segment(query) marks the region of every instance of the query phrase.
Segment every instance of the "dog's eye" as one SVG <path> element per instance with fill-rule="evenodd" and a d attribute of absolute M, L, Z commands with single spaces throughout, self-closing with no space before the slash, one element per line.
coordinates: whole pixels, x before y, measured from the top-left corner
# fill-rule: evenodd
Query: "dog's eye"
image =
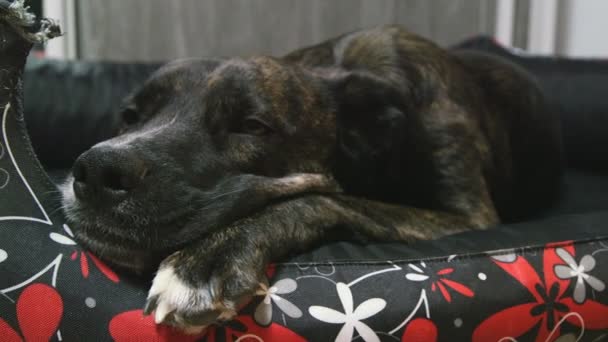
<path fill-rule="evenodd" d="M 123 122 L 127 125 L 132 125 L 138 122 L 139 120 L 139 116 L 138 112 L 134 109 L 130 108 L 127 108 L 122 111 L 122 118 Z"/>
<path fill-rule="evenodd" d="M 245 119 L 242 123 L 241 130 L 240 128 L 241 133 L 252 135 L 256 135 L 259 136 L 269 134 L 272 130 L 266 123 L 259 119 L 250 117 Z"/>

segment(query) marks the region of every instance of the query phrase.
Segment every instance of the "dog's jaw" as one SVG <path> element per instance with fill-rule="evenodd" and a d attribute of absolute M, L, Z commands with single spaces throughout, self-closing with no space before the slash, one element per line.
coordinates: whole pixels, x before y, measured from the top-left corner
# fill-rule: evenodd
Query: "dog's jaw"
<path fill-rule="evenodd" d="M 80 207 L 79 202 L 75 195 L 73 188 L 74 178 L 70 175 L 66 181 L 58 186 L 60 192 L 62 196 L 62 208 L 66 216 L 68 222 L 73 229 L 75 239 L 85 248 L 90 250 L 99 257 L 110 264 L 119 268 L 128 270 L 137 274 L 142 274 L 152 270 L 151 265 L 157 265 L 159 262 L 153 263 L 148 253 L 140 252 L 134 249 L 107 243 L 102 240 L 91 237 L 86 232 L 86 227 L 94 224 L 82 215 L 78 214 Z"/>

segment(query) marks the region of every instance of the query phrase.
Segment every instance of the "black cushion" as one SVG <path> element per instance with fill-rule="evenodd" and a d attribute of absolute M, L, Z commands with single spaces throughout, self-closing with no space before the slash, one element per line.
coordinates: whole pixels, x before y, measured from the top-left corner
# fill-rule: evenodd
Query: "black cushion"
<path fill-rule="evenodd" d="M 24 81 L 25 105 L 25 114 L 32 143 L 43 164 L 49 169 L 69 167 L 77 156 L 96 143 L 109 138 L 116 132 L 118 121 L 117 113 L 123 97 L 140 84 L 155 70 L 159 67 L 160 63 L 120 63 L 54 60 L 30 58 L 26 66 Z"/>
<path fill-rule="evenodd" d="M 509 49 L 500 45 L 490 37 L 476 37 L 455 46 L 455 48 L 473 49 L 490 53 L 506 58 L 519 65 L 535 76 L 548 101 L 550 108 L 561 116 L 562 124 L 562 135 L 569 165 L 574 167 L 597 171 L 608 171 L 608 137 L 606 133 L 608 126 L 608 102 L 605 98 L 608 81 L 608 59 L 572 59 L 560 57 L 530 55 L 515 49 Z"/>

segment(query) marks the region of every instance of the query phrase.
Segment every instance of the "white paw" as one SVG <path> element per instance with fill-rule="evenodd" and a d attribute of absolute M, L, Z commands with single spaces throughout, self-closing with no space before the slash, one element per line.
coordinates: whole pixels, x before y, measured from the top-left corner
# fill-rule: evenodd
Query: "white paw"
<path fill-rule="evenodd" d="M 166 323 L 175 326 L 188 333 L 196 334 L 201 332 L 209 325 L 219 320 L 229 320 L 237 314 L 233 302 L 218 299 L 217 288 L 218 283 L 214 281 L 200 285 L 191 285 L 186 280 L 182 279 L 176 274 L 173 266 L 165 265 L 160 268 L 155 277 L 147 299 L 147 303 L 144 312 L 149 315 L 153 310 L 156 324 Z"/>

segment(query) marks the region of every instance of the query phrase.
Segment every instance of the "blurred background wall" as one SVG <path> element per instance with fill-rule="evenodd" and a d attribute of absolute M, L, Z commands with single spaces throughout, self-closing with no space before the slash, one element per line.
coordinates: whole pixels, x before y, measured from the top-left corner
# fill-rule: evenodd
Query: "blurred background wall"
<path fill-rule="evenodd" d="M 608 57 L 608 39 L 605 38 L 608 33 L 608 1 L 604 0 L 567 0 L 561 2 L 562 5 L 559 20 L 556 47 L 559 54 L 572 56 L 591 57 L 597 57 L 604 58 Z"/>
<path fill-rule="evenodd" d="M 155 0 L 80 0 L 78 10 L 81 26 L 79 38 L 81 56 L 85 58 L 97 58 L 153 60 L 187 56 L 264 54 L 279 55 L 302 46 L 308 45 L 348 31 L 383 24 L 396 23 L 404 25 L 414 31 L 444 44 L 454 42 L 478 32 L 492 33 L 494 12 L 491 1 L 481 0 L 309 0 L 187 0 L 176 1 Z"/>
<path fill-rule="evenodd" d="M 54 57 L 81 58 L 88 59 L 155 61 L 190 56 L 269 54 L 280 55 L 298 47 L 315 43 L 344 32 L 383 24 L 396 23 L 446 46 L 478 34 L 491 35 L 504 44 L 526 50 L 532 53 L 592 57 L 608 57 L 608 40 L 598 40 L 608 29 L 608 21 L 604 18 L 608 10 L 608 0 L 176 0 L 32 0 L 33 4 L 41 1 L 44 14 L 61 20 L 66 31 L 66 37 L 52 41 L 47 50 L 47 55 Z"/>

